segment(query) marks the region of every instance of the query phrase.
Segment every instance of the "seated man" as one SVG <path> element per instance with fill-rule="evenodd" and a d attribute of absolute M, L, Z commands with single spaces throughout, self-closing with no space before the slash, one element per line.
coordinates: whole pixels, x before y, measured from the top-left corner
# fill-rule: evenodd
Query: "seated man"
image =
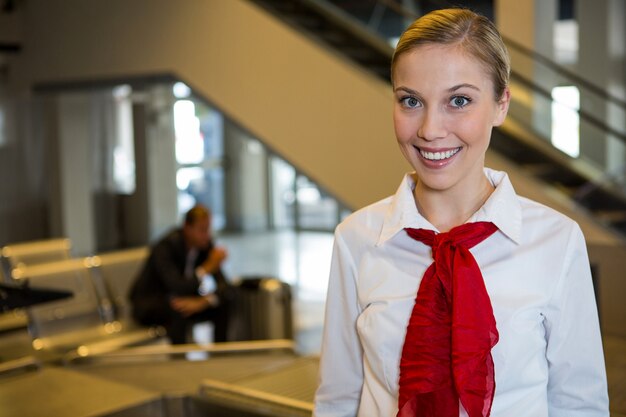
<path fill-rule="evenodd" d="M 229 286 L 220 268 L 227 254 L 224 248 L 214 246 L 211 237 L 211 213 L 206 207 L 198 205 L 190 209 L 186 214 L 183 227 L 171 231 L 157 242 L 153 247 L 147 261 L 131 289 L 130 298 L 133 308 L 133 316 L 140 323 L 146 325 L 161 325 L 165 327 L 168 336 L 173 344 L 182 344 L 188 342 L 187 337 L 193 324 L 202 321 L 212 321 L 214 325 L 214 341 L 219 342 L 226 341 L 226 334 L 228 323 Z M 207 294 L 200 294 L 201 283 L 208 274 L 212 279 L 212 288 Z"/>

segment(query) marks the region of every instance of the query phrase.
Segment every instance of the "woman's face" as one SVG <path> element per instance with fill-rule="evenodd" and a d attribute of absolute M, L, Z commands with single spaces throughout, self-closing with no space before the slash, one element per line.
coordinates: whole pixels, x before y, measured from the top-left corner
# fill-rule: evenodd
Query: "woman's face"
<path fill-rule="evenodd" d="M 506 115 L 510 95 L 508 89 L 499 102 L 495 101 L 493 83 L 490 76 L 478 61 L 458 47 L 439 45 L 423 45 L 405 53 L 397 59 L 393 74 L 395 99 L 394 110 L 395 133 L 402 153 L 418 174 L 420 186 L 439 191 L 458 189 L 468 191 L 467 187 L 477 186 L 483 176 L 484 158 L 490 139 L 492 127 L 502 124 Z"/>

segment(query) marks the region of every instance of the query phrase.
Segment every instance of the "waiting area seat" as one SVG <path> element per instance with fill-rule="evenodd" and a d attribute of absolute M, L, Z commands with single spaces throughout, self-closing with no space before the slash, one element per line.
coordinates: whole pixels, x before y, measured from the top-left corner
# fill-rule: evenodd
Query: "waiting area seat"
<path fill-rule="evenodd" d="M 98 290 L 102 315 L 106 323 L 112 323 L 119 338 L 123 337 L 127 345 L 146 344 L 165 335 L 165 330 L 158 326 L 141 326 L 132 317 L 128 295 L 135 278 L 149 255 L 149 250 L 146 246 L 104 253 L 90 258 L 89 273 Z"/>
<path fill-rule="evenodd" d="M 0 313 L 0 335 L 5 333 L 10 332 L 24 328 L 27 325 L 28 321 L 26 313 L 22 308 Z"/>
<path fill-rule="evenodd" d="M 27 280 L 31 288 L 43 288 L 53 290 L 63 290 L 72 292 L 72 297 L 37 305 L 27 309 L 29 331 L 32 337 L 33 348 L 45 355 L 67 357 L 82 356 L 114 350 L 122 347 L 153 342 L 164 333 L 160 328 L 144 328 L 133 325 L 127 316 L 128 308 L 122 295 L 126 289 L 116 287 L 125 284 L 133 278 L 134 269 L 141 260 L 141 251 L 134 251 L 129 255 L 119 253 L 111 256 L 78 258 L 43 263 L 29 266 L 21 265 L 13 270 L 12 275 L 14 280 Z"/>
<path fill-rule="evenodd" d="M 128 324 L 129 326 L 134 324 L 131 317 L 131 308 L 128 297 L 129 292 L 135 278 L 140 271 L 149 254 L 149 250 L 146 246 L 132 249 L 115 251 L 102 254 L 91 258 L 91 265 L 90 272 L 94 280 L 102 285 L 103 294 L 110 298 L 104 301 L 109 302 L 114 315 L 118 321 Z"/>
<path fill-rule="evenodd" d="M 32 265 L 54 261 L 70 259 L 71 255 L 71 241 L 67 238 L 53 238 L 8 244 L 0 248 L 0 281 L 11 285 L 15 284 L 11 274 L 19 266 Z M 25 359 L 24 355 L 33 352 L 29 342 L 30 338 L 28 330 L 28 316 L 25 308 L 16 308 L 0 313 L 0 333 L 3 337 L 0 341 L 1 350 L 0 361 L 4 365 L 13 360 L 21 361 Z"/>
<path fill-rule="evenodd" d="M 9 284 L 13 282 L 12 275 L 13 271 L 20 266 L 36 264 L 60 260 L 65 260 L 71 258 L 71 240 L 66 238 L 55 238 L 10 244 L 0 248 L 0 281 Z M 0 358 L 1 363 L 19 356 L 19 352 L 26 352 L 27 349 L 22 347 L 24 340 L 28 338 L 27 328 L 28 324 L 28 317 L 24 309 L 19 308 L 9 311 L 0 312 L 0 333 L 3 337 L 2 344 L 4 354 Z"/>
<path fill-rule="evenodd" d="M 37 305 L 27 309 L 29 324 L 29 330 L 33 339 L 33 347 L 37 350 L 69 350 L 77 347 L 84 343 L 98 339 L 114 332 L 114 328 L 104 325 L 101 315 L 99 300 L 96 290 L 88 270 L 89 264 L 89 258 L 78 258 L 27 266 L 21 266 L 13 270 L 13 278 L 17 280 L 28 280 L 30 287 L 55 290 L 64 290 L 72 292 L 72 297 L 65 299 Z"/>
<path fill-rule="evenodd" d="M 48 239 L 11 244 L 3 247 L 0 251 L 0 260 L 4 274 L 4 280 L 11 280 L 11 271 L 21 265 L 31 265 L 60 260 L 69 259 L 71 256 L 71 241 L 67 238 L 58 238 L 54 239 Z"/>

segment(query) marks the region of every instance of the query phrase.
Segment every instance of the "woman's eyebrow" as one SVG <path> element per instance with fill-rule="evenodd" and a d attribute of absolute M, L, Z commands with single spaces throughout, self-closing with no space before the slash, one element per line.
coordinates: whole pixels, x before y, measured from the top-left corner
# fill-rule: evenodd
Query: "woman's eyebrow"
<path fill-rule="evenodd" d="M 462 88 L 468 88 L 473 89 L 480 92 L 480 88 L 472 84 L 468 83 L 462 83 L 449 88 L 447 91 L 451 93 L 456 91 Z M 413 95 L 418 95 L 420 94 L 416 91 L 407 87 L 403 86 L 399 86 L 394 89 L 394 92 L 402 91 Z"/>
<path fill-rule="evenodd" d="M 414 95 L 418 95 L 417 91 L 411 89 L 407 87 L 401 86 L 394 89 L 394 92 L 403 91 L 410 94 Z"/>
<path fill-rule="evenodd" d="M 457 89 L 466 88 L 464 87 L 469 88 L 476 90 L 480 92 L 481 91 L 480 88 L 472 84 L 467 83 L 463 83 L 454 86 L 448 89 L 448 92 L 453 92 L 459 90 Z"/>

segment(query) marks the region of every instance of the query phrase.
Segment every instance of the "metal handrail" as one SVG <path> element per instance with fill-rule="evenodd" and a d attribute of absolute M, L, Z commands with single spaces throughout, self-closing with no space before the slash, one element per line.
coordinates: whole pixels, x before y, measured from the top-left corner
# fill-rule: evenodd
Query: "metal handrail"
<path fill-rule="evenodd" d="M 38 368 L 42 365 L 39 360 L 33 356 L 27 356 L 19 358 L 0 363 L 0 374 L 3 374 L 13 372 L 20 370 L 25 370 L 31 368 Z"/>
<path fill-rule="evenodd" d="M 301 3 L 312 9 L 325 18 L 341 26 L 350 33 L 357 37 L 366 41 L 368 45 L 376 49 L 379 52 L 391 56 L 393 49 L 389 44 L 382 40 L 379 36 L 364 28 L 353 16 L 326 0 L 300 0 Z"/>
<path fill-rule="evenodd" d="M 626 101 L 611 94 L 601 87 L 573 72 L 568 70 L 544 55 L 528 48 L 508 37 L 501 35 L 506 45 L 527 56 L 533 60 L 542 64 L 559 74 L 599 96 L 625 109 L 626 109 Z M 395 0 L 375 0 L 383 4 L 402 16 L 413 19 L 420 16 L 408 9 L 403 5 Z M 434 1 L 434 3 L 438 3 L 443 5 L 443 1 Z"/>
<path fill-rule="evenodd" d="M 274 405 L 283 409 L 305 412 L 308 416 L 313 410 L 314 406 L 312 402 L 304 401 L 291 398 L 281 395 L 274 394 L 256 389 L 245 387 L 216 380 L 207 380 L 202 381 L 201 390 L 201 394 L 209 397 L 219 395 L 230 401 L 227 402 L 239 402 L 243 399 L 256 400 L 267 406 Z"/>
<path fill-rule="evenodd" d="M 601 120 L 582 109 L 576 110 L 579 115 L 591 125 L 613 136 L 626 143 L 626 134 L 616 130 L 609 126 Z M 511 72 L 511 78 L 516 80 L 521 84 L 530 89 L 543 96 L 549 100 L 554 101 L 549 91 L 544 89 L 532 82 L 532 81 L 516 72 Z"/>
<path fill-rule="evenodd" d="M 514 48 L 519 50 L 547 66 L 549 66 L 556 72 L 572 80 L 574 84 L 578 83 L 598 95 L 626 109 L 626 103 L 585 79 L 566 70 L 546 57 L 528 49 L 518 43 L 503 36 L 503 40 Z M 614 136 L 626 144 L 626 134 L 609 126 L 605 122 L 590 114 L 588 111 L 580 110 L 576 110 L 582 119 L 606 133 Z M 528 88 L 547 98 L 551 101 L 554 101 L 550 93 L 532 81 L 512 70 L 511 77 L 516 79 Z M 420 17 L 395 0 L 376 0 L 376 3 L 380 3 L 385 5 L 402 15 L 409 18 L 415 18 Z M 326 0 L 314 0 L 322 7 L 327 7 L 330 3 Z M 331 4 L 327 11 L 331 13 L 339 8 Z M 446 6 L 443 3 L 439 2 L 442 6 Z M 342 13 L 346 12 L 340 9 Z"/>
<path fill-rule="evenodd" d="M 577 84 L 582 86 L 586 89 L 591 91 L 595 94 L 625 109 L 626 109 L 626 102 L 616 96 L 612 95 L 602 88 L 594 84 L 588 80 L 566 69 L 545 56 L 530 49 L 507 37 L 503 36 L 503 39 L 507 45 L 522 52 L 522 54 L 530 56 L 534 60 L 541 63 L 555 72 L 573 81 Z"/>
<path fill-rule="evenodd" d="M 88 354 L 76 352 L 65 357 L 64 363 L 70 363 L 82 360 L 125 358 L 146 358 L 164 355 L 182 355 L 197 352 L 212 354 L 223 354 L 248 353 L 274 351 L 284 351 L 295 352 L 295 344 L 293 340 L 285 339 L 273 339 L 271 340 L 262 340 L 234 342 L 226 342 L 203 344 L 188 344 L 174 345 L 166 344 L 146 345 L 110 350 L 91 349 Z"/>

